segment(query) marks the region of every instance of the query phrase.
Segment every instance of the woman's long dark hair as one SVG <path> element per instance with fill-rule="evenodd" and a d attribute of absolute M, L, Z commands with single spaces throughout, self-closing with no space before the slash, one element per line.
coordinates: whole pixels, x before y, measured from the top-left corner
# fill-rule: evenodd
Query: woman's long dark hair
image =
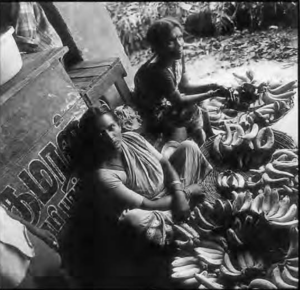
<path fill-rule="evenodd" d="M 175 27 L 177 27 L 182 31 L 184 30 L 181 24 L 175 18 L 169 17 L 165 17 L 154 22 L 150 27 L 147 32 L 146 37 L 147 42 L 149 43 L 153 52 L 156 53 L 157 51 L 162 45 L 170 36 L 172 31 Z"/>
<path fill-rule="evenodd" d="M 79 155 L 80 162 L 80 166 L 86 170 L 93 170 L 97 166 L 103 162 L 110 152 L 110 148 L 107 147 L 105 143 L 99 142 L 100 138 L 98 129 L 96 124 L 98 119 L 102 116 L 106 114 L 111 115 L 114 120 L 118 123 L 118 118 L 110 108 L 105 105 L 98 107 L 94 106 L 89 108 L 82 116 L 80 120 L 79 127 L 81 143 L 80 150 L 80 157 Z"/>

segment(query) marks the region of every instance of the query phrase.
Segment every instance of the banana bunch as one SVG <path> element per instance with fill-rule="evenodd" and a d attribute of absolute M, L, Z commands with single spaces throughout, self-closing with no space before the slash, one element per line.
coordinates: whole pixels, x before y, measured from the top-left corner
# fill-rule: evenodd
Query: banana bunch
<path fill-rule="evenodd" d="M 278 101 L 284 101 L 288 103 L 292 102 L 293 100 L 293 96 L 294 96 L 296 92 L 292 90 L 294 86 L 297 82 L 297 80 L 295 80 L 282 85 L 274 89 L 271 89 L 267 87 L 265 87 L 262 93 L 261 97 L 262 101 L 266 104 L 270 104 L 275 102 Z"/>
<path fill-rule="evenodd" d="M 290 229 L 290 242 L 286 257 L 283 264 L 279 264 L 274 267 L 271 275 L 272 281 L 278 288 L 283 289 L 296 289 L 298 285 L 298 268 L 299 270 L 298 263 L 298 241 L 299 243 L 298 236 L 298 228 L 294 227 Z"/>
<path fill-rule="evenodd" d="M 223 228 L 227 228 L 228 226 L 231 222 L 233 214 L 233 206 L 230 200 L 228 200 L 228 199 L 224 201 L 220 199 L 216 199 L 214 205 L 214 211 L 212 217 L 217 224 L 222 226 Z"/>
<path fill-rule="evenodd" d="M 248 286 L 248 289 L 277 289 L 276 285 L 275 285 L 270 281 L 266 279 L 261 278 L 257 278 L 253 280 L 252 280 Z"/>
<path fill-rule="evenodd" d="M 267 126 L 274 122 L 292 107 L 285 101 L 283 100 L 279 100 L 272 103 L 263 105 L 262 105 L 245 116 L 247 117 L 241 117 L 243 122 L 247 125 L 247 122 L 251 124 L 256 123 L 260 126 L 259 127 Z"/>
<path fill-rule="evenodd" d="M 227 115 L 225 112 L 219 109 L 220 110 L 210 110 L 209 113 L 209 119 L 212 126 L 215 127 L 219 128 L 219 126 L 224 124 L 227 121 L 232 121 L 236 118 Z"/>
<path fill-rule="evenodd" d="M 286 254 L 286 259 L 285 261 L 287 265 L 289 261 L 290 261 L 297 257 L 298 260 L 298 246 L 299 239 L 298 232 L 298 228 L 294 227 L 292 227 L 289 234 L 290 242 L 289 247 Z"/>
<path fill-rule="evenodd" d="M 181 223 L 180 225 L 178 224 L 174 224 L 173 227 L 175 238 L 173 242 L 176 248 L 181 249 L 190 249 L 194 247 L 192 246 L 199 245 L 200 241 L 200 237 L 197 231 L 190 225 L 186 223 Z"/>
<path fill-rule="evenodd" d="M 224 256 L 223 265 L 219 268 L 222 275 L 228 279 L 236 281 L 247 278 L 261 275 L 265 273 L 264 271 L 265 265 L 261 258 L 256 259 L 249 251 L 239 251 L 236 256 L 236 262 L 235 260 L 236 267 L 234 267 L 233 263 L 230 258 L 230 256 L 226 253 Z"/>
<path fill-rule="evenodd" d="M 280 266 L 277 266 L 273 269 L 271 278 L 273 283 L 280 289 L 297 289 L 298 285 L 298 267 L 296 266 L 287 265 L 285 266 L 284 266 L 282 272 L 279 267 Z"/>
<path fill-rule="evenodd" d="M 195 277 L 199 284 L 198 289 L 224 289 L 224 286 L 216 281 L 218 281 L 218 278 L 211 275 L 206 271 L 203 271 L 203 272 L 199 274 L 195 274 Z"/>
<path fill-rule="evenodd" d="M 242 127 L 240 125 L 236 124 L 231 124 L 227 122 L 224 122 L 225 132 L 225 134 L 221 134 L 217 135 L 215 139 L 214 138 L 213 149 L 215 158 L 220 161 L 224 161 L 224 159 L 226 159 L 230 160 L 233 155 L 234 151 L 243 143 L 243 139 L 240 137 L 244 136 L 244 131 Z M 232 127 L 235 130 L 231 130 Z"/>
<path fill-rule="evenodd" d="M 251 191 L 247 190 L 245 191 L 237 193 L 236 191 L 231 192 L 234 194 L 233 209 L 233 213 L 241 212 L 249 210 L 251 206 L 253 198 L 252 197 L 253 195 Z"/>
<path fill-rule="evenodd" d="M 250 169 L 250 172 L 255 173 L 246 181 L 246 185 L 250 188 L 258 186 L 264 184 L 269 184 L 273 186 L 278 188 L 280 194 L 284 193 L 289 195 L 298 194 L 298 155 L 290 149 L 277 149 L 273 154 L 269 163 L 265 165 L 263 165 L 258 169 Z"/>
<path fill-rule="evenodd" d="M 203 267 L 199 264 L 199 260 L 197 257 L 193 256 L 189 255 L 191 256 L 177 257 L 173 258 L 175 259 L 171 262 L 171 279 L 176 283 L 182 287 L 184 288 L 187 287 L 195 287 L 199 285 L 198 281 L 194 277 L 196 273 L 199 273 L 203 271 Z"/>
<path fill-rule="evenodd" d="M 210 267 L 217 267 L 221 265 L 223 261 L 224 253 L 224 248 L 215 242 L 211 241 L 207 241 L 206 243 L 203 243 L 207 246 L 203 246 L 194 248 L 194 250 L 198 258 Z"/>
<path fill-rule="evenodd" d="M 230 191 L 238 189 L 243 189 L 245 185 L 245 181 L 243 176 L 241 174 L 237 173 L 234 172 L 230 170 L 226 170 L 226 171 L 219 173 L 219 174 L 217 178 L 217 183 L 218 187 L 222 190 L 228 190 Z"/>

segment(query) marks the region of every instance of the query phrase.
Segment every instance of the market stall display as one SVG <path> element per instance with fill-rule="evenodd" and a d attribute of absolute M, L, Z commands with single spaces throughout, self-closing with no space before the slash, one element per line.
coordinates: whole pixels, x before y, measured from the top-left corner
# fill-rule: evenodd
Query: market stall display
<path fill-rule="evenodd" d="M 192 209 L 190 217 L 186 222 L 174 225 L 174 246 L 176 252 L 170 266 L 170 276 L 175 288 L 196 289 L 296 289 L 298 285 L 298 190 L 299 183 L 298 166 L 298 149 L 293 140 L 283 132 L 274 129 L 270 126 L 287 114 L 293 105 L 295 81 L 283 85 L 259 84 L 253 80 L 253 72 L 248 71 L 246 76 L 235 76 L 243 81 L 239 93 L 239 100 L 246 98 L 241 94 L 248 94 L 248 102 L 222 103 L 221 98 L 210 101 L 206 108 L 210 112 L 212 125 L 221 130 L 202 145 L 201 150 L 213 167 L 213 172 L 203 183 L 203 189 L 214 198 L 198 204 Z"/>
<path fill-rule="evenodd" d="M 254 73 L 252 70 L 248 70 L 244 76 L 233 73 L 235 79 L 239 82 L 239 86 L 228 88 L 227 100 L 220 98 L 216 98 L 210 101 L 206 106 L 206 108 L 210 114 L 210 119 L 212 126 L 218 127 L 223 125 L 227 122 L 243 125 L 244 129 L 247 130 L 256 122 L 260 127 L 273 124 L 287 114 L 294 105 L 293 99 L 296 92 L 294 90 L 297 86 L 297 80 L 290 81 L 284 84 L 279 83 L 275 84 L 263 82 L 259 82 L 254 79 Z"/>

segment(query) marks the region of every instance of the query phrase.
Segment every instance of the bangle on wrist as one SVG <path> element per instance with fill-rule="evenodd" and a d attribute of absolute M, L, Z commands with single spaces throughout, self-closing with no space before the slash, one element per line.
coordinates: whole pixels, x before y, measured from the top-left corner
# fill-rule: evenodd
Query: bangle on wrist
<path fill-rule="evenodd" d="M 174 181 L 169 185 L 175 190 L 183 190 L 183 186 L 181 182 L 179 181 Z"/>

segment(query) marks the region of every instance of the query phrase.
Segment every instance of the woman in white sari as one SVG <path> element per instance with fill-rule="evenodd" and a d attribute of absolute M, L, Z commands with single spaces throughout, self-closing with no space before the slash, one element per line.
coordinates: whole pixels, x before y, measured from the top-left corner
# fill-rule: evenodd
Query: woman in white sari
<path fill-rule="evenodd" d="M 168 162 L 153 146 L 137 133 L 131 132 L 122 133 L 116 117 L 106 106 L 89 108 L 80 121 L 80 128 L 83 133 L 83 142 L 88 148 L 88 152 L 91 157 L 89 167 L 92 171 L 92 182 L 96 193 L 95 202 L 99 204 L 102 210 L 107 212 L 121 223 L 128 225 L 149 241 L 162 246 L 168 243 L 172 238 L 172 227 L 173 221 L 185 220 L 189 215 L 191 201 L 204 199 L 205 194 L 200 189 L 199 185 L 212 168 L 201 152 L 198 146 L 192 141 L 183 141 Z"/>

